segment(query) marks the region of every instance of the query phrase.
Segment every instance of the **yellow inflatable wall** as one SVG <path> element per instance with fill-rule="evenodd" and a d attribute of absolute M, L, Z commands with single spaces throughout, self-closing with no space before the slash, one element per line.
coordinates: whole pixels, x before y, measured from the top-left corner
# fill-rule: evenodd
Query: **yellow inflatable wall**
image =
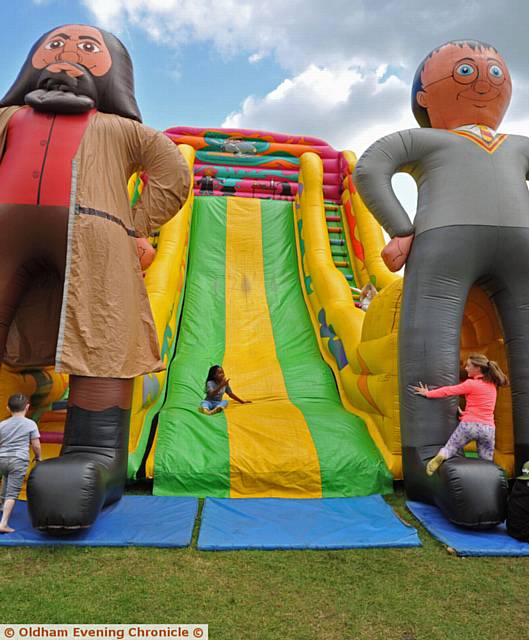
<path fill-rule="evenodd" d="M 372 281 L 380 291 L 365 313 L 355 307 L 346 281 L 333 264 L 326 225 L 322 189 L 323 170 L 321 160 L 315 153 L 305 153 L 301 159 L 300 191 L 295 206 L 299 247 L 300 273 L 307 302 L 323 356 L 334 371 L 344 406 L 358 413 L 364 418 L 371 434 L 396 480 L 402 477 L 398 380 L 398 336 L 400 304 L 403 281 L 400 275 L 393 274 L 385 266 L 380 256 L 385 240 L 381 229 L 356 192 L 352 179 L 356 158 L 354 154 L 346 151 L 342 154 L 348 163 L 343 182 L 342 208 L 348 215 L 342 218 L 350 221 L 348 231 L 351 243 L 357 242 L 362 248 L 362 252 L 349 250 L 358 287 Z M 493 305 L 482 290 L 474 286 L 467 302 L 461 336 L 461 352 L 462 362 L 471 351 L 482 352 L 508 370 L 501 330 Z M 497 434 L 495 460 L 511 475 L 513 468 L 513 440 L 510 391 L 501 389 L 496 410 Z"/>

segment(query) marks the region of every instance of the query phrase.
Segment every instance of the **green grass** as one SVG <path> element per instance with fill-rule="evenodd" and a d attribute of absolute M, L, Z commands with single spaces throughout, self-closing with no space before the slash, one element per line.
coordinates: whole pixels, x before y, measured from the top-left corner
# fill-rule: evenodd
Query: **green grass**
<path fill-rule="evenodd" d="M 477 639 L 520 640 L 529 629 L 528 585 L 529 558 L 459 558 L 448 553 L 445 547 L 431 538 L 405 508 L 402 490 L 387 498 L 400 516 L 418 528 L 423 547 L 406 549 L 369 549 L 334 551 L 274 551 L 200 552 L 195 549 L 95 548 L 0 548 L 0 623 L 208 623 L 212 640 L 347 640 L 352 639 L 447 640 Z"/>

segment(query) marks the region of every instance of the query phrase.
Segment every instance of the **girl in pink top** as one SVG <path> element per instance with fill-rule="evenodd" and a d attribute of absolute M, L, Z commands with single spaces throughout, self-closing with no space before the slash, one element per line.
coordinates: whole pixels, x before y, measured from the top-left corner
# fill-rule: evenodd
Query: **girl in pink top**
<path fill-rule="evenodd" d="M 469 379 L 457 385 L 441 387 L 431 390 L 421 382 L 413 388 L 416 393 L 427 398 L 439 398 L 458 395 L 466 395 L 466 409 L 461 413 L 459 424 L 444 447 L 440 449 L 436 456 L 429 461 L 426 468 L 426 473 L 431 476 L 445 460 L 457 454 L 469 441 L 476 440 L 478 456 L 492 462 L 494 450 L 495 436 L 494 411 L 497 394 L 497 387 L 509 385 L 508 379 L 496 362 L 490 361 L 483 354 L 472 354 L 468 357 L 465 367 Z"/>

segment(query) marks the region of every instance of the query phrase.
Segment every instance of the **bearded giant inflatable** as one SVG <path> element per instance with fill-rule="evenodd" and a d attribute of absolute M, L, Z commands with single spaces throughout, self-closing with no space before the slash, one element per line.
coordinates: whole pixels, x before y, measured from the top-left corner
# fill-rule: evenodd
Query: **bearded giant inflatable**
<path fill-rule="evenodd" d="M 405 487 L 410 499 L 436 503 L 453 523 L 482 529 L 497 524 L 505 517 L 506 481 L 502 470 L 490 460 L 457 456 L 449 459 L 430 477 L 426 472 L 427 463 L 447 440 L 457 423 L 457 398 L 429 401 L 413 392 L 420 381 L 439 386 L 454 385 L 459 380 L 461 324 L 470 287 L 478 284 L 494 304 L 500 319 L 507 348 L 512 395 L 516 472 L 529 457 L 529 194 L 526 181 L 529 177 L 529 137 L 502 134 L 497 131 L 511 98 L 511 80 L 505 60 L 491 45 L 476 41 L 451 41 L 437 48 L 426 57 L 416 72 L 412 93 L 412 109 L 421 127 L 392 134 L 374 143 L 359 160 L 354 179 L 364 201 L 392 238 L 382 254 L 393 271 L 406 264 L 399 330 L 399 374 L 402 446 Z M 391 176 L 400 170 L 412 174 L 418 186 L 418 208 L 413 224 L 391 188 Z"/>
<path fill-rule="evenodd" d="M 103 506 L 121 498 L 126 475 L 129 418 L 133 377 L 163 368 L 154 324 L 136 252 L 136 239 L 144 237 L 175 215 L 189 194 L 189 170 L 177 147 L 162 134 L 141 124 L 141 117 L 134 97 L 131 59 L 121 42 L 110 33 L 87 25 L 65 25 L 46 33 L 33 47 L 17 79 L 0 103 L 0 339 L 1 361 L 17 367 L 55 365 L 56 370 L 70 375 L 70 389 L 63 447 L 59 458 L 43 461 L 34 468 L 28 483 L 28 506 L 33 525 L 44 531 L 64 532 L 90 526 Z M 150 177 L 139 202 L 130 208 L 126 182 L 135 171 L 145 171 Z"/>

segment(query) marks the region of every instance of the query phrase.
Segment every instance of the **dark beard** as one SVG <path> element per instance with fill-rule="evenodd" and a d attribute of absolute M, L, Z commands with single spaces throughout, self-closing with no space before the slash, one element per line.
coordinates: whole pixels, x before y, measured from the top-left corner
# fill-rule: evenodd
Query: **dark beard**
<path fill-rule="evenodd" d="M 27 105 L 41 112 L 63 114 L 77 114 L 84 113 L 97 106 L 97 90 L 92 77 L 87 70 L 81 66 L 77 67 L 83 71 L 83 75 L 75 78 L 70 76 L 65 72 L 53 73 L 48 70 L 44 69 L 39 79 L 36 89 L 25 95 L 24 100 Z"/>
<path fill-rule="evenodd" d="M 49 91 L 41 89 L 37 89 L 25 95 L 25 104 L 38 111 L 50 113 L 65 114 L 78 114 L 86 112 L 95 107 L 94 101 L 88 96 L 78 95 L 60 90 L 53 90 Z"/>

